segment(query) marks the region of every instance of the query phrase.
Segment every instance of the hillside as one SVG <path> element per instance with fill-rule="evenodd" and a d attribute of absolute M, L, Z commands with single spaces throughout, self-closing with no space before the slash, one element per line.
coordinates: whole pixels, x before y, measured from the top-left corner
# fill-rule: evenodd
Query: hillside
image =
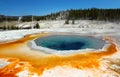
<path fill-rule="evenodd" d="M 58 12 L 49 14 L 47 15 L 39 16 L 33 15 L 29 15 L 21 16 L 22 18 L 21 17 L 21 21 L 31 21 L 33 16 L 35 18 L 33 19 L 37 21 L 42 20 L 57 20 L 62 19 L 60 20 L 67 19 L 72 19 L 70 20 L 75 19 L 90 20 L 97 20 L 112 21 L 120 21 L 120 8 L 112 9 L 103 9 L 93 8 L 90 8 L 86 9 L 72 9 Z M 0 22 L 8 20 L 6 21 L 15 21 L 19 20 L 19 18 L 20 16 L 11 16 L 0 15 Z"/>
<path fill-rule="evenodd" d="M 95 8 L 91 8 L 89 9 L 74 9 L 63 11 L 58 12 L 49 14 L 48 15 L 40 16 L 29 15 L 23 16 L 10 16 L 0 15 L 0 28 L 3 29 L 7 27 L 7 28 L 13 26 L 14 26 L 20 23 L 24 24 L 23 22 L 39 21 L 44 20 L 68 20 L 66 21 L 73 20 L 71 21 L 78 20 L 90 20 L 101 21 L 114 22 L 119 23 L 120 21 L 120 9 L 101 9 Z"/>

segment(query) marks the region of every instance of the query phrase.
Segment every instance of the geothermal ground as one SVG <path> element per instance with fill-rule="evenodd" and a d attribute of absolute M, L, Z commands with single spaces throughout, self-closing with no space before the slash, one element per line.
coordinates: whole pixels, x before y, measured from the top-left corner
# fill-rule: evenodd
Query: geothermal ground
<path fill-rule="evenodd" d="M 92 21 L 83 20 L 79 21 L 76 21 L 75 24 L 64 24 L 64 21 L 42 21 L 38 22 L 41 28 L 41 29 L 18 30 L 10 31 L 1 31 L 0 34 L 0 77 L 17 77 L 15 76 L 22 77 L 120 77 L 120 49 L 119 51 L 120 43 L 120 24 L 118 23 L 114 23 L 99 21 Z M 69 33 L 73 33 L 81 35 L 87 35 L 106 40 L 110 44 L 108 45 L 102 49 L 91 51 L 87 50 L 87 52 L 81 52 L 69 54 L 62 55 L 53 53 L 54 54 L 49 54 L 42 51 L 34 50 L 30 48 L 28 42 L 31 40 L 51 34 L 52 33 L 63 33 L 61 34 Z M 30 22 L 25 22 L 27 23 L 22 23 L 15 26 L 30 26 Z M 100 52 L 94 52 L 96 51 L 102 51 Z"/>

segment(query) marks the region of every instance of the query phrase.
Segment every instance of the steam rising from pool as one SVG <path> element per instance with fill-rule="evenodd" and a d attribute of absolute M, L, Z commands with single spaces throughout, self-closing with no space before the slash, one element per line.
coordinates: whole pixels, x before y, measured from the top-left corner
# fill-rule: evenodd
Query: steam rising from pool
<path fill-rule="evenodd" d="M 41 37 L 43 38 L 38 38 L 35 40 L 34 40 L 36 45 L 39 47 L 46 48 L 54 50 L 62 51 L 69 50 L 74 50 L 89 49 L 100 49 L 104 47 L 102 46 L 104 46 L 106 42 L 100 39 L 95 38 L 90 36 L 86 36 L 74 35 L 49 35 L 51 36 Z"/>

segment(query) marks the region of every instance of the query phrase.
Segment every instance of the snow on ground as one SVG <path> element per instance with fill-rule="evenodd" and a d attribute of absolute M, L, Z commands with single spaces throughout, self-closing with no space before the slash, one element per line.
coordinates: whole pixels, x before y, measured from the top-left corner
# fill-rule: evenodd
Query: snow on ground
<path fill-rule="evenodd" d="M 53 32 L 51 33 L 58 32 L 62 32 L 75 33 L 79 33 L 86 34 L 91 35 L 89 34 L 93 35 L 91 34 L 105 35 L 105 34 L 108 35 L 106 34 L 110 35 L 110 33 L 118 35 L 120 35 L 119 30 L 120 29 L 91 29 L 87 28 L 89 29 L 83 28 L 85 29 L 81 28 L 83 29 L 79 28 L 58 28 L 54 29 L 34 29 L 24 30 L 20 30 L 6 31 L 1 31 L 0 34 L 0 42 L 12 40 L 14 39 L 18 39 L 24 37 L 25 35 L 37 33 L 46 32 Z"/>
<path fill-rule="evenodd" d="M 120 23 L 114 23 L 110 22 L 98 21 L 84 20 L 76 20 L 74 25 L 73 23 L 72 25 L 72 21 L 69 21 L 69 24 L 65 24 L 65 20 L 49 20 L 45 21 L 41 21 L 35 22 L 37 21 L 31 22 L 26 22 L 15 25 L 21 28 L 30 27 L 31 27 L 31 26 L 36 24 L 37 22 L 39 24 L 41 29 L 49 28 L 53 28 L 51 29 L 56 28 L 91 28 L 94 29 L 92 28 L 99 29 L 106 29 L 104 28 L 109 29 L 120 29 L 120 27 L 117 25 L 120 25 Z"/>
<path fill-rule="evenodd" d="M 120 46 L 120 24 L 113 23 L 100 21 L 95 21 L 83 20 L 75 21 L 75 24 L 71 24 L 71 22 L 70 20 L 70 24 L 64 24 L 64 20 L 60 20 L 62 21 L 40 21 L 38 22 L 40 26 L 41 29 L 34 29 L 22 30 L 4 31 L 0 31 L 0 42 L 9 41 L 16 39 L 18 39 L 22 38 L 26 35 L 30 34 L 46 32 L 50 32 L 54 33 L 59 32 L 77 33 L 89 35 L 93 35 L 97 37 L 99 37 L 108 36 L 113 38 L 116 39 L 118 46 Z M 101 71 L 98 71 L 98 73 L 99 74 L 94 74 L 93 75 L 94 71 L 97 71 L 97 70 L 80 70 L 72 68 L 65 67 L 56 67 L 52 69 L 48 70 L 45 71 L 42 76 L 38 76 L 41 77 L 73 77 L 120 77 L 120 55 L 119 57 L 120 51 L 118 52 L 112 56 L 111 57 L 103 58 L 101 62 L 101 66 L 100 67 Z M 18 74 L 19 77 L 26 77 L 26 76 L 28 73 L 29 72 L 25 70 L 19 73 Z M 23 26 L 24 27 L 28 26 L 27 27 L 31 25 L 31 23 L 26 22 L 21 24 L 15 25 L 21 27 Z M 1 60 L 0 61 L 0 67 L 4 67 L 8 62 Z M 35 73 L 33 76 L 34 77 L 38 77 Z"/>

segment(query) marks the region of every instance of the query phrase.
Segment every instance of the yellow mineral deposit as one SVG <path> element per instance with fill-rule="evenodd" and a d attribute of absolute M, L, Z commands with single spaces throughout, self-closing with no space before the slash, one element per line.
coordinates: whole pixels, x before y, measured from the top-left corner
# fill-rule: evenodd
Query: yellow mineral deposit
<path fill-rule="evenodd" d="M 89 52 L 73 54 L 65 55 L 49 54 L 41 51 L 33 50 L 29 47 L 28 46 L 28 41 L 35 39 L 39 37 L 43 37 L 50 34 L 46 33 L 43 33 L 41 34 L 37 34 L 25 36 L 25 37 L 19 40 L 11 42 L 5 43 L 1 43 L 0 46 L 0 58 L 4 58 L 8 59 L 8 62 L 12 62 L 11 63 L 4 67 L 0 69 L 0 77 L 15 77 L 18 72 L 22 71 L 24 67 L 28 67 L 28 70 L 34 73 L 41 75 L 45 69 L 49 69 L 53 68 L 57 66 L 70 66 L 79 69 L 93 68 L 99 68 L 100 60 L 102 57 L 111 55 L 117 52 L 117 47 L 115 43 L 107 37 L 106 39 L 105 37 L 106 42 L 107 40 L 111 43 L 110 44 L 104 51 L 95 52 L 89 51 Z M 20 66 L 16 68 L 17 63 Z M 24 63 L 21 63 L 22 62 Z"/>

